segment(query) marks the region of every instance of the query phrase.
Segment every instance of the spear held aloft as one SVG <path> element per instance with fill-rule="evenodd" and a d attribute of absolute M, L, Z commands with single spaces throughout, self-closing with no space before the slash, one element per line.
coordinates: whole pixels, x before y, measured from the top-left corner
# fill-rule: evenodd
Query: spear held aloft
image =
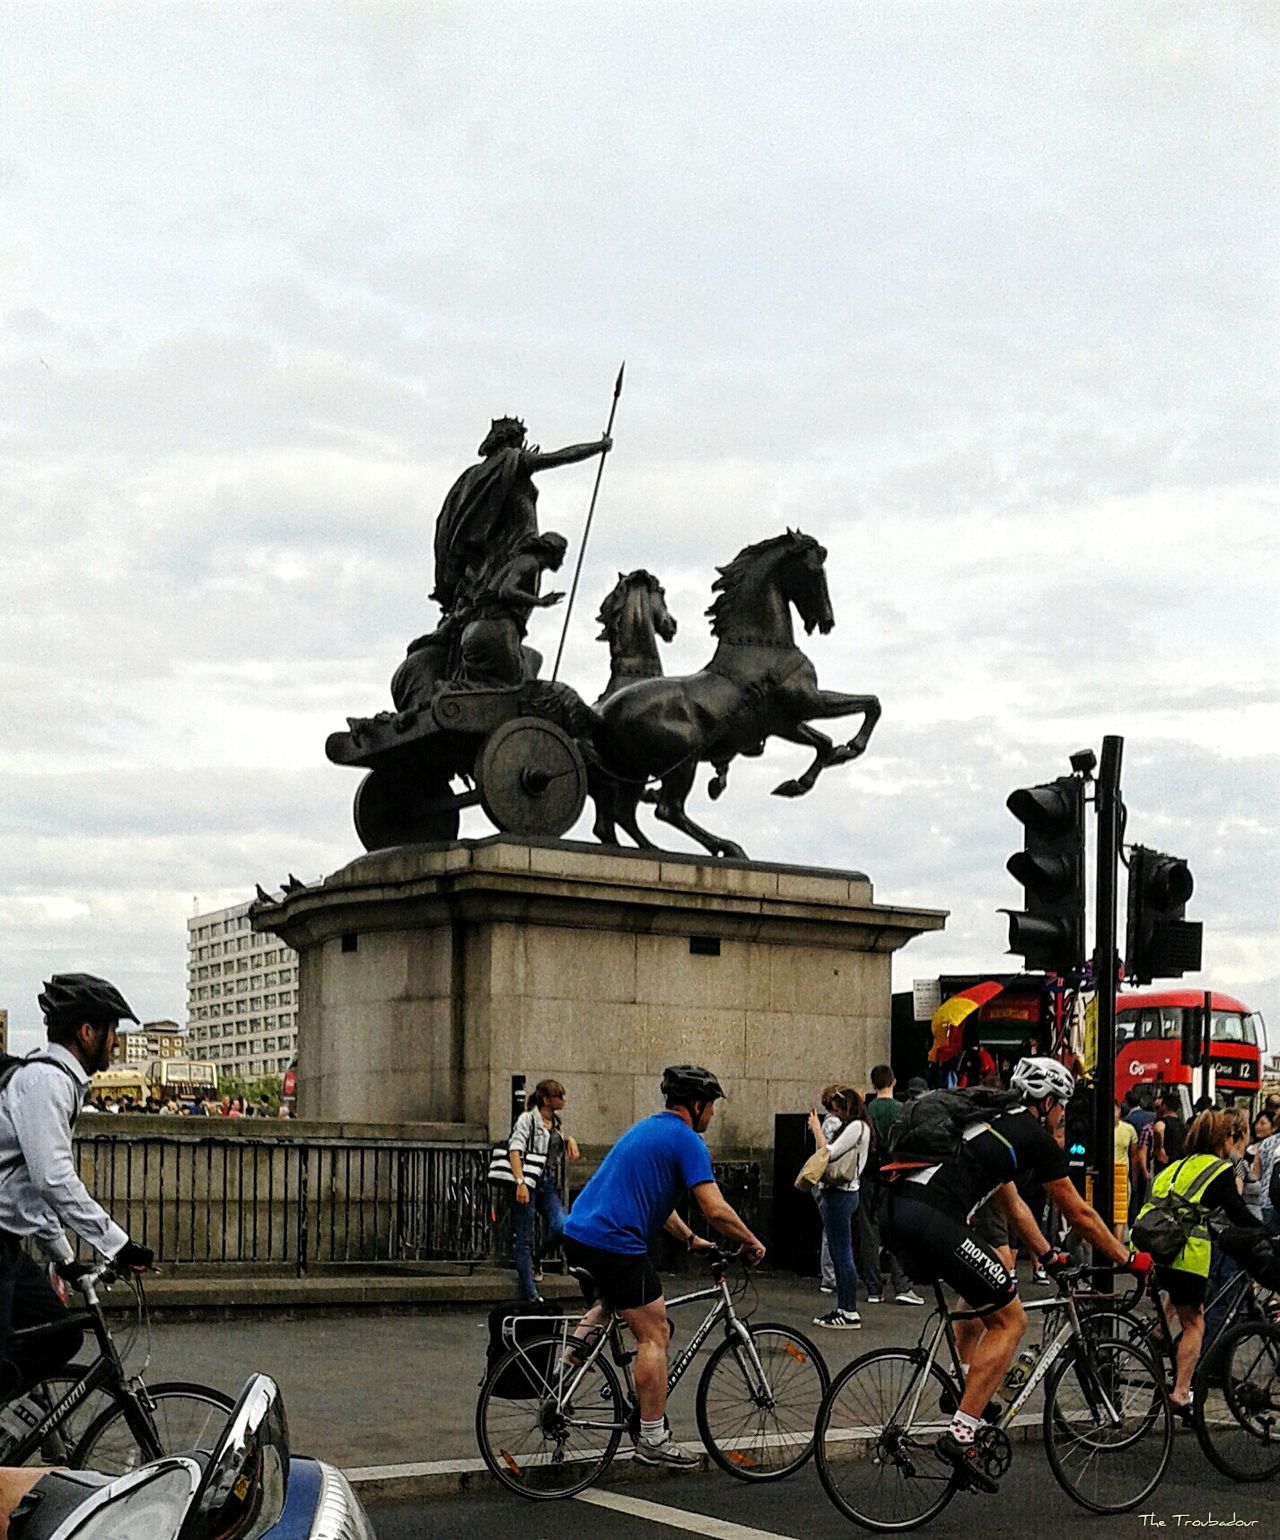
<path fill-rule="evenodd" d="M 602 451 L 600 458 L 581 543 L 566 607 L 565 616 L 552 674 L 552 682 L 557 679 L 577 590 L 599 490 L 606 456 Z M 622 389 L 625 367 L 625 359 L 620 368 L 615 384 L 605 437 L 611 437 L 615 414 Z"/>

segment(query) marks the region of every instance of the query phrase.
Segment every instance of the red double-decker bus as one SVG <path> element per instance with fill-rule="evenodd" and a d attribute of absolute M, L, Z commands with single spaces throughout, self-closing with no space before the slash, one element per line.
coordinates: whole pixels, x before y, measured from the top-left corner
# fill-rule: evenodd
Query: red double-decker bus
<path fill-rule="evenodd" d="M 1178 988 L 1121 993 L 1116 999 L 1116 1093 L 1118 1097 L 1135 1084 L 1160 1082 L 1190 1085 L 1193 1073 L 1181 1054 L 1185 1030 L 1189 1036 L 1204 1015 L 1205 990 Z M 1265 1030 L 1262 1017 L 1236 998 L 1214 990 L 1210 994 L 1210 1064 L 1214 1074 L 1216 1099 L 1222 1104 L 1236 1104 L 1255 1110 L 1260 1093 Z"/>

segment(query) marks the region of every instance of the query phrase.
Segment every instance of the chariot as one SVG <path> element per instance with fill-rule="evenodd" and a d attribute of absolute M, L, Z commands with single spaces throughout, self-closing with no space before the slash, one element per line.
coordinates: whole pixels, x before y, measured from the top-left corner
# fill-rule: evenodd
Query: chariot
<path fill-rule="evenodd" d="M 537 713 L 546 684 L 533 679 L 519 686 L 496 689 L 438 687 L 428 707 L 381 714 L 367 719 L 349 719 L 348 730 L 331 733 L 326 743 L 326 756 L 335 764 L 367 768 L 354 800 L 354 826 L 367 851 L 409 843 L 446 842 L 456 838 L 462 809 L 479 805 L 499 831 L 524 836 L 564 836 L 581 814 L 587 794 L 587 770 L 579 745 L 561 725 Z"/>

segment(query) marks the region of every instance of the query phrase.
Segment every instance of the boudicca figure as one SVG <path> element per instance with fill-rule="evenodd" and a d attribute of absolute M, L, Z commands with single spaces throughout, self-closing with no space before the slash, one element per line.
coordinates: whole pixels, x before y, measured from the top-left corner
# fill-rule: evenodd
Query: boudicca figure
<path fill-rule="evenodd" d="M 527 446 L 525 425 L 520 419 L 506 417 L 493 420 L 489 432 L 479 447 L 480 463 L 464 470 L 444 500 L 435 531 L 435 587 L 432 595 L 446 616 L 488 587 L 492 575 L 518 552 L 523 542 L 538 535 L 536 474 L 544 470 L 582 462 L 611 449 L 612 441 L 607 435 L 595 441 L 544 453 L 539 446 Z"/>

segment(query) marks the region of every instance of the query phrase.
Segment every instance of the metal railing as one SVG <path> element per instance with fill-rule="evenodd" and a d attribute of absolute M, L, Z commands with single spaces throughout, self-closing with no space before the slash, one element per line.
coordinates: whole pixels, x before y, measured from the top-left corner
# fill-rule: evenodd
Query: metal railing
<path fill-rule="evenodd" d="M 291 1269 L 300 1277 L 310 1268 L 354 1264 L 509 1261 L 511 1233 L 511 1191 L 487 1183 L 490 1143 L 484 1141 L 325 1133 L 291 1125 L 100 1117 L 80 1119 L 74 1132 L 78 1171 L 89 1190 L 133 1239 L 152 1248 L 161 1266 Z M 716 1162 L 716 1180 L 749 1223 L 756 1224 L 761 1173 L 754 1162 Z M 558 1176 L 566 1200 L 564 1165 Z"/>
<path fill-rule="evenodd" d="M 80 1176 L 88 1188 L 132 1238 L 154 1249 L 158 1263 L 172 1265 L 290 1267 L 300 1276 L 313 1266 L 427 1261 L 477 1262 L 494 1254 L 499 1240 L 487 1177 L 488 1143 L 254 1132 L 249 1124 L 227 1131 L 156 1128 L 156 1120 L 130 1120 L 132 1127 L 106 1119 L 79 1122 L 74 1143 Z"/>

